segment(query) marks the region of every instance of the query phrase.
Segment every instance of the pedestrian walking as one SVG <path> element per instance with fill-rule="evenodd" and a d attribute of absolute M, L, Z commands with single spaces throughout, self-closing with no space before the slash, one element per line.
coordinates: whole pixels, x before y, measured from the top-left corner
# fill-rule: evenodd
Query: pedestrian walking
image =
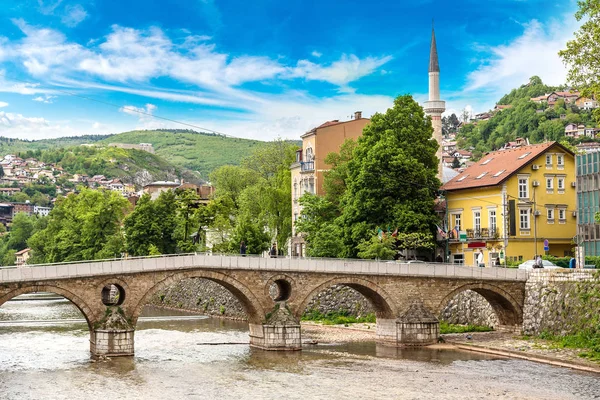
<path fill-rule="evenodd" d="M 242 240 L 240 244 L 240 253 L 244 258 L 246 255 L 247 247 L 244 240 Z"/>
<path fill-rule="evenodd" d="M 481 250 L 479 250 L 479 251 L 476 258 L 477 262 L 477 266 L 480 267 L 485 267 L 484 258 L 484 256 Z"/>
<path fill-rule="evenodd" d="M 500 267 L 501 266 L 501 262 L 499 257 L 497 257 L 495 262 L 495 266 L 498 267 Z"/>
<path fill-rule="evenodd" d="M 277 256 L 277 250 L 276 243 L 273 243 L 269 253 L 271 258 L 276 258 Z"/>

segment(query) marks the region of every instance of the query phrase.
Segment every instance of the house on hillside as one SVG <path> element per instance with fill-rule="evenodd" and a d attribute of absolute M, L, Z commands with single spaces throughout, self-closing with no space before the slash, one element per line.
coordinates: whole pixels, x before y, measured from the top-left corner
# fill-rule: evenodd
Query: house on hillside
<path fill-rule="evenodd" d="M 595 138 L 598 133 L 600 133 L 600 129 L 599 128 L 589 127 L 585 127 L 584 130 L 584 135 L 587 137 Z"/>
<path fill-rule="evenodd" d="M 570 123 L 565 126 L 565 136 L 575 138 L 579 137 L 578 130 L 578 124 L 572 123 Z"/>
<path fill-rule="evenodd" d="M 26 264 L 28 259 L 30 258 L 30 254 L 31 250 L 30 248 L 27 248 L 22 250 L 15 253 L 16 258 L 15 265 L 18 266 L 22 266 Z"/>
<path fill-rule="evenodd" d="M 164 181 L 157 181 L 147 185 L 143 187 L 143 192 L 150 194 L 152 200 L 156 200 L 159 196 L 161 192 L 169 190 L 174 190 L 180 186 L 180 182 Z"/>
<path fill-rule="evenodd" d="M 556 142 L 549 142 L 541 144 L 525 145 L 517 148 L 489 153 L 440 188 L 446 192 L 447 218 L 450 232 L 449 249 L 451 262 L 475 266 L 475 257 L 480 250 L 483 254 L 486 266 L 492 266 L 496 258 L 516 262 L 532 259 L 534 255 L 544 253 L 543 242 L 548 239 L 550 255 L 561 257 L 571 254 L 572 239 L 576 232 L 575 202 L 575 167 L 574 154 L 568 149 Z"/>
<path fill-rule="evenodd" d="M 512 105 L 510 104 L 506 105 L 496 104 L 494 108 L 494 111 L 503 111 L 501 110 L 512 108 Z"/>
<path fill-rule="evenodd" d="M 598 108 L 598 102 L 594 99 L 583 97 L 578 97 L 575 102 L 576 105 L 581 109 L 586 110 L 590 110 Z"/>

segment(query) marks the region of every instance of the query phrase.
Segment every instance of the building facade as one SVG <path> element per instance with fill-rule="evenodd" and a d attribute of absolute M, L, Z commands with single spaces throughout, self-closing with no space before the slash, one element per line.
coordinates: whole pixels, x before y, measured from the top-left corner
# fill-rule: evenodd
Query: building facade
<path fill-rule="evenodd" d="M 572 254 L 574 236 L 576 232 L 576 203 L 575 158 L 571 151 L 555 141 L 489 153 L 483 156 L 479 161 L 441 187 L 446 192 L 448 225 L 449 229 L 448 242 L 450 262 L 475 266 L 475 258 L 480 251 L 484 254 L 484 261 L 487 266 L 493 265 L 497 258 L 514 262 L 530 260 L 537 254 L 546 254 L 561 257 Z"/>
<path fill-rule="evenodd" d="M 291 165 L 292 203 L 292 235 L 290 253 L 294 256 L 305 256 L 305 243 L 301 233 L 296 231 L 296 221 L 300 217 L 302 208 L 298 200 L 306 192 L 321 196 L 325 194 L 323 186 L 324 173 L 332 167 L 324 162 L 327 154 L 339 152 L 341 145 L 348 139 L 356 139 L 362 135 L 363 128 L 371 121 L 366 118 L 362 118 L 362 113 L 358 110 L 354 115 L 354 119 L 342 122 L 338 120 L 329 121 L 313 129 L 302 136 L 302 148 L 296 152 L 296 162 Z"/>
<path fill-rule="evenodd" d="M 597 148 L 584 154 L 577 154 L 576 159 L 577 189 L 577 236 L 576 241 L 583 249 L 585 256 L 600 256 L 600 224 L 596 223 L 595 218 L 596 213 L 600 212 L 600 149 Z"/>

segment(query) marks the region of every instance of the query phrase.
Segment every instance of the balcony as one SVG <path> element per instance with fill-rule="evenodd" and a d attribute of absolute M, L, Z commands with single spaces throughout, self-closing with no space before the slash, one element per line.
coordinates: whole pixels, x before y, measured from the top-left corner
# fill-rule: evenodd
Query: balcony
<path fill-rule="evenodd" d="M 314 165 L 314 161 L 310 161 L 308 162 L 302 162 L 300 163 L 301 167 L 301 172 L 312 172 L 315 170 Z"/>
<path fill-rule="evenodd" d="M 479 230 L 471 229 L 467 229 L 465 230 L 468 241 L 473 240 L 480 240 L 484 239 L 491 240 L 499 238 L 499 233 L 497 228 L 480 228 Z M 449 238 L 451 240 L 458 241 L 460 237 L 456 237 L 456 232 L 451 230 Z"/>

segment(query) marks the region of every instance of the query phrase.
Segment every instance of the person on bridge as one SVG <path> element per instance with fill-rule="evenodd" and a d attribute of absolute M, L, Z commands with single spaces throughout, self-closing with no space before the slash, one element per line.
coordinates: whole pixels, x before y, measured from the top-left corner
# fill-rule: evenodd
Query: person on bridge
<path fill-rule="evenodd" d="M 495 262 L 495 266 L 498 267 L 500 267 L 501 266 L 501 262 L 499 257 L 497 257 Z"/>
<path fill-rule="evenodd" d="M 569 268 L 571 269 L 575 269 L 576 267 L 576 259 L 573 257 L 571 257 L 569 263 Z"/>
<path fill-rule="evenodd" d="M 243 257 L 244 256 L 246 255 L 247 247 L 244 240 L 242 240 L 240 246 L 240 253 Z"/>
<path fill-rule="evenodd" d="M 272 247 L 271 248 L 270 253 L 269 253 L 271 258 L 276 258 L 277 256 L 277 250 L 276 243 L 273 243 Z"/>
<path fill-rule="evenodd" d="M 480 267 L 485 267 L 484 258 L 484 256 L 481 250 L 479 250 L 479 251 L 476 258 L 477 266 Z"/>

